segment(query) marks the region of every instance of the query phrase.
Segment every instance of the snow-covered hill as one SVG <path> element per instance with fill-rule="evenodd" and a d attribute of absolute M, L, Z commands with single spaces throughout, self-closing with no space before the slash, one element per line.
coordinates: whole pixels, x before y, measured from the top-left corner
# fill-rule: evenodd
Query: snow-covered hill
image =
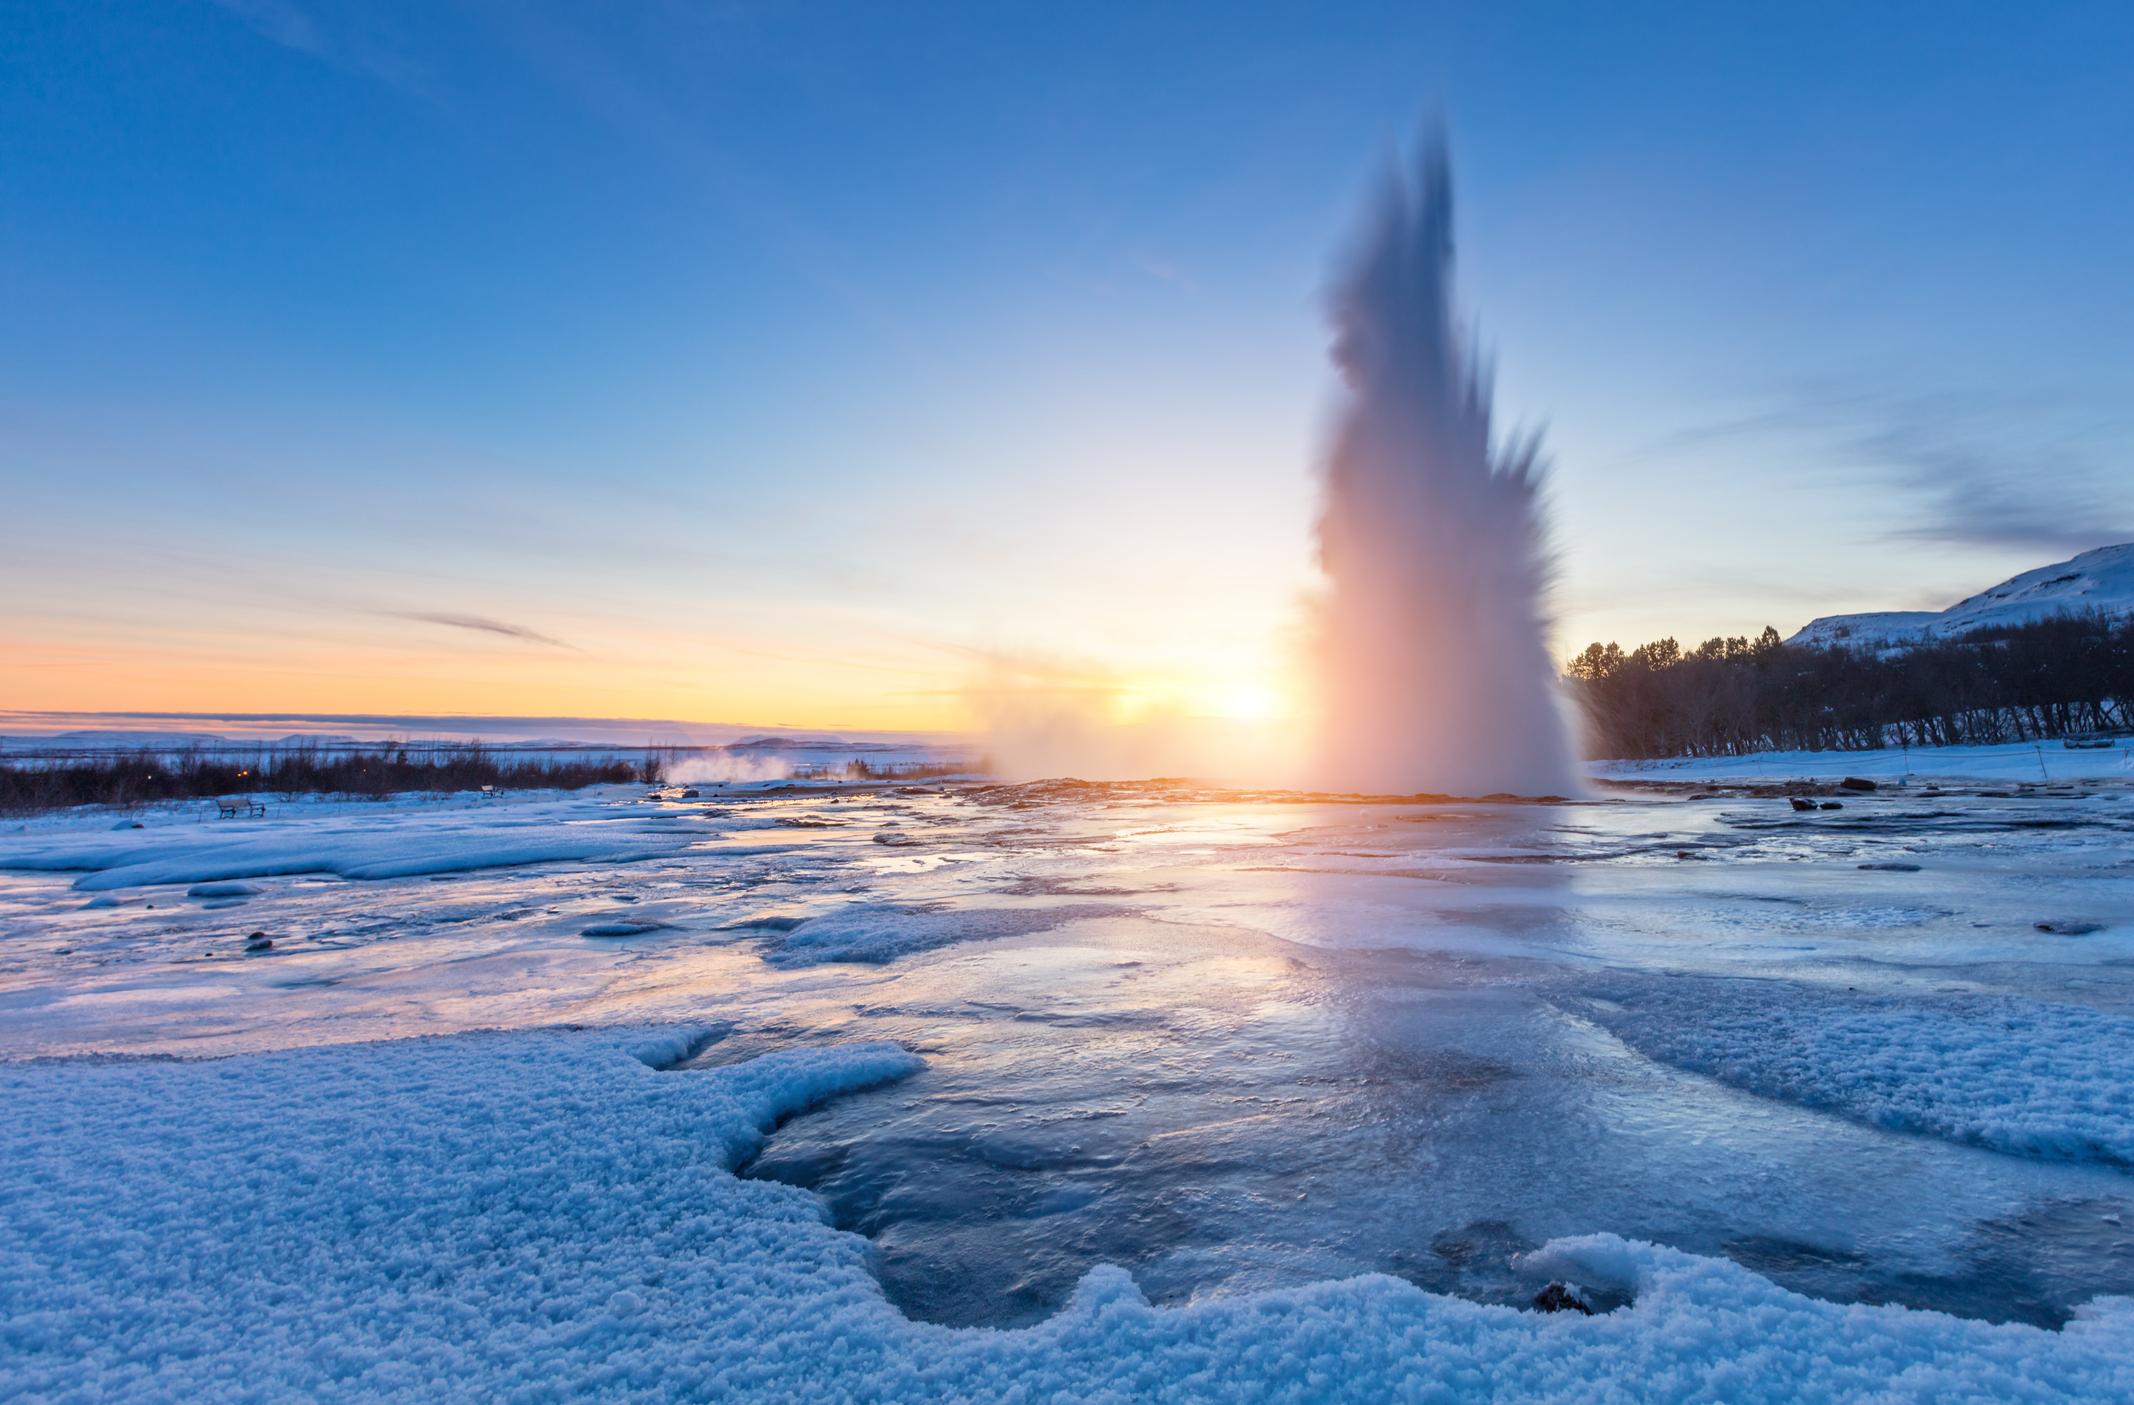
<path fill-rule="evenodd" d="M 1815 619 L 1786 642 L 1797 646 L 1896 649 L 1989 627 L 2020 625 L 2059 614 L 2098 612 L 2113 616 L 2134 615 L 2134 542 L 2084 552 L 2067 561 L 2030 570 L 1939 612 L 1919 611 L 1874 612 L 1826 617 Z"/>

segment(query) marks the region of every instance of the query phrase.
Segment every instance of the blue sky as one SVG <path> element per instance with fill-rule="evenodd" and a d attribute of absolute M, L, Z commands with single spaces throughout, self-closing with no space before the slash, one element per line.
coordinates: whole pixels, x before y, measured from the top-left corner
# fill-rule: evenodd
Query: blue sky
<path fill-rule="evenodd" d="M 1549 426 L 1561 644 L 1748 631 L 1846 609 L 1938 606 L 2023 568 L 2134 535 L 2133 10 L 2119 5 L 786 6 L 197 0 L 166 5 L 5 5 L 0 15 L 0 486 L 15 509 L 0 575 L 6 706 L 596 713 L 893 726 L 953 725 L 973 678 L 1004 668 L 1173 695 L 1248 693 L 1279 667 L 1311 577 L 1312 472 L 1332 388 L 1318 295 L 1376 163 L 1439 112 L 1453 133 L 1465 299 L 1497 361 L 1500 414 Z"/>

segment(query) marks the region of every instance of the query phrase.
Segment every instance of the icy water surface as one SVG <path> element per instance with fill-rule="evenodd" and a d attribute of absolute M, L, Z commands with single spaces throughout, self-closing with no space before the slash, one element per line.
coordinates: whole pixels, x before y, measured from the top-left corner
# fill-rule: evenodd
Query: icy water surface
<path fill-rule="evenodd" d="M 950 1323 L 1020 1323 L 1049 1314 L 1092 1265 L 1122 1263 L 1159 1303 L 1375 1271 L 1485 1300 L 1522 1299 L 1511 1256 L 1555 1236 L 1606 1230 L 1727 1257 L 1811 1294 L 2046 1323 L 2098 1293 L 2134 1292 L 2134 842 L 2134 806 L 2124 788 L 2009 793 L 1884 791 L 1807 813 L 1769 795 L 1636 796 L 1562 805 L 1339 803 L 1149 787 L 1056 786 L 646 798 L 631 791 L 504 805 L 295 808 L 242 835 L 173 816 L 131 833 L 51 825 L 0 836 L 0 1023 L 12 1053 L 115 1047 L 204 1052 L 502 1024 L 712 1018 L 723 1032 L 698 1063 L 824 1040 L 894 1038 L 927 1056 L 923 1074 L 790 1121 L 749 1171 L 817 1189 L 838 1224 L 868 1237 L 884 1287 L 912 1316 Z"/>

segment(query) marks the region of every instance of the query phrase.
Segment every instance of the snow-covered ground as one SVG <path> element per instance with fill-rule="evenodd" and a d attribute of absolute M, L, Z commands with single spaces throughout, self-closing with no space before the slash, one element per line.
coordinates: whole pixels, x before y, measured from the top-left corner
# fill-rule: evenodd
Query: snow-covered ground
<path fill-rule="evenodd" d="M 2035 784 L 2084 783 L 2109 780 L 2134 781 L 2134 739 L 2122 738 L 2103 748 L 2067 747 L 2060 740 L 1984 745 L 1922 748 L 1887 748 L 1870 751 L 1771 751 L 1739 756 L 1589 762 L 1589 774 L 1605 780 L 1672 780 L 1722 782 L 1782 782 L 1795 779 L 1832 781 L 1851 776 L 1884 781 L 1976 781 Z"/>
<path fill-rule="evenodd" d="M 733 787 L 688 800 L 625 787 L 500 799 L 287 805 L 262 820 L 203 820 L 199 807 L 69 814 L 0 828 L 0 1393 L 24 1398 L 571 1397 L 842 1399 L 2128 1399 L 2134 1380 L 2134 785 L 1986 782 L 1886 788 L 1803 814 L 1778 798 L 1629 793 L 1564 805 L 1329 804 L 1151 786 Z M 1527 1310 L 1551 1277 L 1583 1283 L 1602 1315 Z"/>

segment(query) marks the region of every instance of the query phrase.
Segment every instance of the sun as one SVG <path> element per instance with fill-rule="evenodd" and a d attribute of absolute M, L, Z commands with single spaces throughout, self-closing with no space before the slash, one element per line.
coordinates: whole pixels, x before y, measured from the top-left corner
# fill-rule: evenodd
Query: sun
<path fill-rule="evenodd" d="M 1205 696 L 1204 707 L 1208 714 L 1230 720 L 1245 722 L 1259 722 L 1271 720 L 1282 712 L 1282 700 L 1276 689 L 1263 683 L 1249 682 L 1229 682 L 1211 687 Z"/>

